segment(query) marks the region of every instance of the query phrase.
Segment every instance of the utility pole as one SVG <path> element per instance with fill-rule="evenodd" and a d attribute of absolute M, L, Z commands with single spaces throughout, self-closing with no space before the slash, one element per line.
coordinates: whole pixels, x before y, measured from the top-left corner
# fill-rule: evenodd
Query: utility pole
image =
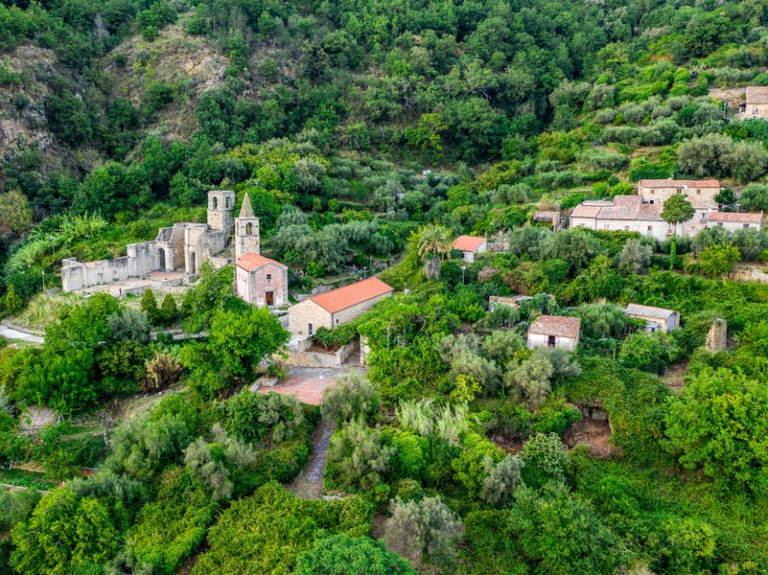
<path fill-rule="evenodd" d="M 462 274 L 462 284 L 465 285 L 465 274 L 466 266 L 461 266 Z"/>

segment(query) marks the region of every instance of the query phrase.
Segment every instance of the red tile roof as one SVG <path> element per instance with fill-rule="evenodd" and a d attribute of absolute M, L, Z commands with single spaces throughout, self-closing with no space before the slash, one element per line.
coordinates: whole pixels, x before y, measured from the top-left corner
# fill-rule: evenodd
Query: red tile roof
<path fill-rule="evenodd" d="M 574 317 L 541 315 L 530 326 L 528 332 L 530 334 L 564 337 L 576 339 L 579 337 L 581 319 Z"/>
<path fill-rule="evenodd" d="M 716 222 L 752 223 L 761 223 L 762 219 L 762 212 L 758 213 L 743 213 L 721 212 L 713 212 L 709 214 L 709 221 Z"/>
<path fill-rule="evenodd" d="M 267 264 L 272 264 L 282 268 L 287 268 L 287 266 L 276 261 L 254 253 L 247 253 L 237 259 L 236 264 L 239 267 L 247 271 L 251 271 Z"/>
<path fill-rule="evenodd" d="M 720 188 L 720 183 L 717 179 L 701 180 L 676 180 L 669 178 L 671 179 L 643 179 L 638 182 L 638 186 L 650 188 L 673 188 L 677 187 L 698 188 Z"/>
<path fill-rule="evenodd" d="M 330 313 L 334 313 L 366 301 L 394 291 L 392 287 L 375 277 L 373 277 L 309 298 L 314 302 L 322 307 Z"/>
<path fill-rule="evenodd" d="M 469 251 L 473 252 L 482 246 L 482 244 L 486 242 L 486 238 L 462 235 L 455 239 L 453 243 L 453 248 L 462 251 Z"/>
<path fill-rule="evenodd" d="M 746 105 L 755 105 L 768 104 L 768 87 L 759 87 L 751 86 L 746 88 Z"/>

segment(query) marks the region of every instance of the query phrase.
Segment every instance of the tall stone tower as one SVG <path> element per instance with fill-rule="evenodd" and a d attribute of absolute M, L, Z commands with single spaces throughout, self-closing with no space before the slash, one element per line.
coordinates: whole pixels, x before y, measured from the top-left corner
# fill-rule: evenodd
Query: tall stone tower
<path fill-rule="evenodd" d="M 221 190 L 217 191 L 209 191 L 208 198 L 207 223 L 212 230 L 219 231 L 231 232 L 234 224 L 233 214 L 235 199 L 235 195 L 234 191 Z"/>
<path fill-rule="evenodd" d="M 235 218 L 235 252 L 236 258 L 240 258 L 244 254 L 249 253 L 260 254 L 260 241 L 259 218 L 254 216 L 250 200 L 247 192 L 244 198 L 239 217 Z"/>

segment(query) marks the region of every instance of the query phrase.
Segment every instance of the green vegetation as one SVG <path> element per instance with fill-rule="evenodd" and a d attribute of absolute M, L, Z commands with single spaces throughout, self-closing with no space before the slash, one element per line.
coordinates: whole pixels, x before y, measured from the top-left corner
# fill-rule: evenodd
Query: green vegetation
<path fill-rule="evenodd" d="M 664 202 L 661 215 L 675 230 L 665 242 L 631 232 L 551 228 L 540 212 L 567 213 L 581 202 L 634 193 L 641 178 L 720 178 L 722 211 L 768 211 L 768 123 L 736 114 L 745 86 L 768 86 L 768 11 L 754 1 L 615 3 L 538 0 L 514 3 L 461 0 L 455 2 L 204 0 L 198 4 L 160 0 L 45 3 L 5 0 L 0 9 L 0 317 L 46 332 L 43 345 L 0 346 L 0 480 L 29 490 L 0 492 L 0 572 L 23 575 L 146 573 L 246 573 L 669 574 L 760 573 L 768 571 L 766 424 L 768 416 L 768 285 L 734 279 L 742 267 L 768 261 L 768 231 L 713 226 L 687 238 L 678 229 L 697 212 L 681 193 Z M 350 372 L 326 390 L 319 409 L 286 395 L 248 391 L 263 373 L 280 373 L 289 334 L 271 312 L 246 305 L 234 292 L 232 267 L 204 266 L 186 294 L 132 298 L 58 293 L 61 260 L 120 258 L 127 243 L 146 241 L 177 221 L 204 222 L 207 191 L 233 189 L 237 212 L 247 192 L 259 224 L 263 253 L 288 265 L 292 295 L 376 274 L 399 291 L 347 325 L 317 330 L 313 341 L 328 352 L 366 338 L 368 373 Z M 528 348 L 527 329 L 541 314 L 580 317 L 581 335 L 577 350 Z M 327 499 L 300 499 L 301 484 L 320 420 L 316 447 L 331 436 L 321 483 Z M 679 311 L 680 328 L 650 333 L 623 311 L 630 302 Z M 469 262 L 451 244 L 458 235 L 485 237 L 490 249 Z M 32 406 L 55 409 L 61 419 L 33 432 L 24 429 Z M 726 349 L 706 351 L 707 334 L 715 319 L 727 320 Z M 181 341 L 149 334 L 172 326 L 200 338 Z M 517 305 L 488 306 L 490 296 L 518 296 Z M 82 467 L 98 469 L 93 477 L 80 477 Z"/>

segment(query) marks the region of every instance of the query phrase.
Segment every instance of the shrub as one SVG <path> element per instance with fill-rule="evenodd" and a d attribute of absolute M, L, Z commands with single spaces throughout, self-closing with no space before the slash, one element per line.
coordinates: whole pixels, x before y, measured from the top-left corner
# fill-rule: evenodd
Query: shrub
<path fill-rule="evenodd" d="M 768 484 L 768 464 L 765 447 L 768 419 L 768 393 L 764 384 L 740 373 L 721 368 L 716 370 L 706 369 L 690 379 L 677 398 L 672 398 L 669 412 L 666 419 L 669 450 L 676 455 L 683 466 L 689 469 L 702 469 L 704 473 L 726 488 L 732 487 L 734 483 L 757 492 L 764 490 Z"/>
<path fill-rule="evenodd" d="M 170 575 L 177 572 L 186 558 L 195 552 L 204 539 L 208 527 L 212 524 L 219 505 L 211 499 L 208 490 L 192 478 L 192 474 L 181 467 L 174 467 L 165 471 L 159 478 L 159 487 L 156 499 L 141 509 L 137 523 L 126 536 L 127 543 L 139 561 L 152 567 L 154 573 Z"/>
<path fill-rule="evenodd" d="M 366 537 L 353 538 L 346 535 L 335 535 L 317 541 L 312 549 L 299 555 L 297 559 L 294 575 L 315 575 L 321 573 L 327 575 L 357 575 L 363 573 L 374 575 L 416 575 L 416 571 L 412 569 L 408 562 L 394 553 L 387 551 L 383 543 Z"/>
<path fill-rule="evenodd" d="M 335 433 L 331 440 L 328 458 L 330 465 L 327 474 L 336 482 L 342 485 L 358 487 L 364 490 L 372 489 L 381 482 L 383 474 L 390 469 L 390 461 L 395 452 L 395 448 L 383 445 L 380 439 L 380 433 L 376 430 L 368 427 L 362 418 L 349 423 Z"/>
<path fill-rule="evenodd" d="M 590 503 L 578 495 L 571 494 L 562 484 L 550 484 L 540 492 L 526 487 L 516 490 L 515 504 L 509 516 L 509 529 L 515 540 L 515 546 L 523 555 L 528 564 L 537 566 L 535 571 L 555 575 L 569 575 L 573 573 L 612 574 L 622 562 L 624 554 L 618 540 L 600 521 Z"/>
<path fill-rule="evenodd" d="M 271 573 L 277 575 L 287 575 L 293 572 L 299 555 L 312 549 L 318 539 L 339 534 L 355 537 L 365 536 L 370 531 L 373 508 L 354 495 L 341 500 L 306 500 L 298 499 L 279 484 L 272 482 L 262 487 L 248 498 L 234 502 L 230 508 L 221 515 L 218 522 L 208 533 L 209 550 L 202 554 L 193 570 L 193 575 L 217 575 L 221 573 Z"/>
<path fill-rule="evenodd" d="M 429 497 L 418 502 L 412 501 L 404 502 L 397 497 L 391 505 L 391 517 L 385 524 L 384 540 L 389 550 L 394 551 L 409 560 L 419 568 L 429 565 L 444 567 L 451 563 L 456 555 L 456 549 L 462 529 L 460 520 L 442 501 L 439 497 Z"/>
<path fill-rule="evenodd" d="M 520 454 L 523 465 L 521 476 L 526 485 L 533 488 L 538 488 L 549 482 L 564 482 L 570 470 L 570 463 L 559 435 L 537 433 L 526 442 Z"/>
<path fill-rule="evenodd" d="M 362 417 L 366 420 L 370 420 L 377 415 L 380 401 L 380 397 L 376 386 L 370 383 L 366 377 L 358 372 L 351 372 L 337 380 L 335 385 L 324 390 L 321 411 L 324 418 L 335 420 L 339 425 Z"/>
<path fill-rule="evenodd" d="M 658 374 L 663 374 L 668 366 L 676 356 L 677 350 L 673 339 L 663 332 L 656 332 L 652 334 L 637 333 L 630 336 L 623 342 L 619 355 L 619 362 L 626 367 L 638 369 Z"/>

